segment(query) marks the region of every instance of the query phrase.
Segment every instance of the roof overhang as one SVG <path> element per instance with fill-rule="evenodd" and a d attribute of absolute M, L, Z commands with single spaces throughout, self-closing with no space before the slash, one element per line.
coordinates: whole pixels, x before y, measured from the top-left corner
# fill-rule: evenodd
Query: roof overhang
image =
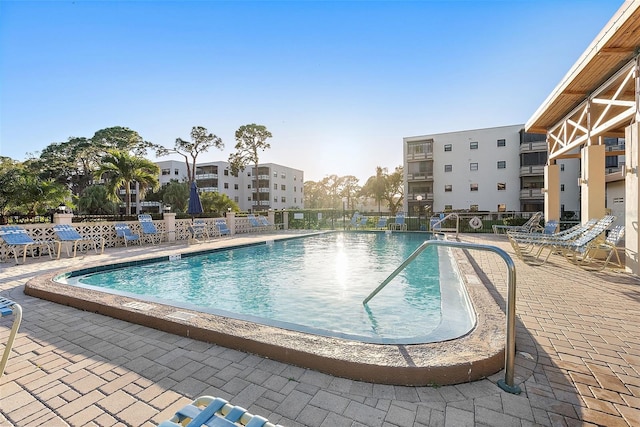
<path fill-rule="evenodd" d="M 640 1 L 625 1 L 624 3 L 543 103 L 525 124 L 525 131 L 535 133 L 546 133 L 565 118 L 569 114 L 627 63 L 638 55 L 640 46 Z M 611 129 L 615 132 L 624 134 L 623 129 Z"/>

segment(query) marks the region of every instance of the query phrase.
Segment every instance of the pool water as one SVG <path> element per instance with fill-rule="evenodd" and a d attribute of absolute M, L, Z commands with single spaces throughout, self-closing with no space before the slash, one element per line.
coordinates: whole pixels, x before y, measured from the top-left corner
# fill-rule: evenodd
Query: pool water
<path fill-rule="evenodd" d="M 196 310 L 301 331 L 381 343 L 415 343 L 454 338 L 467 332 L 474 325 L 473 314 L 455 269 L 451 262 L 441 262 L 437 254 L 443 248 L 430 247 L 424 252 L 364 307 L 362 301 L 374 289 L 426 239 L 422 233 L 393 233 L 375 232 L 341 233 L 337 232 L 301 238 L 293 238 L 190 256 L 76 276 L 72 273 L 58 281 Z M 443 315 L 442 307 L 447 307 L 448 312 Z"/>

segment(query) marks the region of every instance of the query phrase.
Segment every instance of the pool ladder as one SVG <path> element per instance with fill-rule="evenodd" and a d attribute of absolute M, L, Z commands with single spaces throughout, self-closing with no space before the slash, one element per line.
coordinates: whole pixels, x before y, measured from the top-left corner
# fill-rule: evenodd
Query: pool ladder
<path fill-rule="evenodd" d="M 505 379 L 497 381 L 498 386 L 505 391 L 514 394 L 521 394 L 521 388 L 514 384 L 515 348 L 515 320 L 516 278 L 515 265 L 509 255 L 503 250 L 494 246 L 439 240 L 428 240 L 423 243 L 395 270 L 374 290 L 362 301 L 364 306 L 391 281 L 395 277 L 411 263 L 421 253 L 430 246 L 443 246 L 464 249 L 476 250 L 493 252 L 499 255 L 506 263 L 508 270 L 507 307 L 507 311 L 506 315 L 507 325 L 505 351 Z"/>

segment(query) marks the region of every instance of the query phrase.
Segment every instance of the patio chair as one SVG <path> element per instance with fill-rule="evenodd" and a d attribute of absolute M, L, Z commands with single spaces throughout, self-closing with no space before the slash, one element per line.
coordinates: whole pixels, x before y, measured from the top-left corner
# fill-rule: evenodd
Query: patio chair
<path fill-rule="evenodd" d="M 61 255 L 61 249 L 63 245 L 66 247 L 67 256 L 70 256 L 70 247 L 73 246 L 73 257 L 76 257 L 78 245 L 83 244 L 92 244 L 97 255 L 98 252 L 98 248 L 97 250 L 98 243 L 96 239 L 83 237 L 75 228 L 67 224 L 56 224 L 53 228 L 57 238 L 58 244 L 58 248 L 57 259 L 59 259 Z M 104 238 L 100 236 L 101 242 L 101 254 L 104 253 Z"/>
<path fill-rule="evenodd" d="M 387 227 L 387 221 L 388 221 L 386 217 L 380 217 L 377 222 L 376 227 L 376 229 L 386 229 Z"/>
<path fill-rule="evenodd" d="M 258 221 L 261 223 L 264 228 L 268 230 L 271 229 L 271 230 L 275 230 L 276 228 L 275 224 L 270 223 L 266 217 L 262 215 L 259 215 L 258 217 Z"/>
<path fill-rule="evenodd" d="M 49 241 L 37 241 L 30 237 L 25 229 L 19 226 L 0 226 L 0 236 L 14 256 L 16 264 L 19 264 L 18 257 L 18 251 L 23 250 L 22 263 L 26 263 L 26 257 L 29 250 L 31 251 L 31 256 L 34 257 L 36 253 L 35 250 L 38 249 L 38 255 L 41 255 L 42 250 L 46 249 L 51 259 L 53 258 L 52 254 L 55 252 L 54 248 L 55 242 Z"/>
<path fill-rule="evenodd" d="M 256 217 L 252 214 L 248 214 L 247 217 L 252 228 L 252 229 L 256 229 L 258 231 L 264 231 L 265 229 L 264 225 L 260 223 Z"/>
<path fill-rule="evenodd" d="M 579 259 L 579 265 L 586 269 L 604 270 L 611 261 L 615 254 L 616 262 L 611 264 L 615 267 L 620 268 L 624 267 L 620 259 L 617 246 L 624 236 L 625 228 L 623 225 L 618 225 L 611 228 L 607 234 L 606 238 L 602 240 L 593 242 L 586 250 L 584 256 Z"/>
<path fill-rule="evenodd" d="M 150 214 L 139 214 L 138 219 L 141 228 L 142 238 L 148 238 L 151 243 L 155 245 L 155 239 L 158 238 L 158 244 L 160 244 L 164 238 L 164 233 L 160 231 L 156 228 L 152 218 Z"/>
<path fill-rule="evenodd" d="M 232 405 L 226 400 L 209 396 L 201 396 L 175 413 L 175 415 L 169 420 L 161 422 L 158 427 L 199 427 L 203 425 L 214 426 L 275 427 L 283 427 L 269 422 L 267 419 L 257 415 L 253 415 L 241 407 Z"/>
<path fill-rule="evenodd" d="M 406 230 L 407 228 L 405 221 L 405 216 L 404 212 L 398 212 L 396 215 L 395 222 L 391 224 L 390 224 L 389 228 L 396 230 Z"/>
<path fill-rule="evenodd" d="M 22 319 L 22 309 L 20 305 L 11 300 L 1 297 L 0 298 L 0 317 L 6 317 L 12 315 L 15 317 L 4 349 L 2 357 L 0 360 L 0 379 L 3 375 L 15 338 Z"/>
<path fill-rule="evenodd" d="M 508 231 L 517 232 L 522 232 L 527 233 L 537 231 L 541 231 L 541 228 L 539 224 L 541 219 L 542 219 L 543 213 L 539 211 L 534 213 L 525 223 L 519 226 L 497 225 L 493 225 L 492 227 L 494 234 L 502 234 Z"/>
<path fill-rule="evenodd" d="M 368 218 L 365 216 L 361 215 L 359 220 L 356 224 L 356 229 L 363 229 L 367 227 L 368 222 Z"/>
<path fill-rule="evenodd" d="M 357 228 L 360 220 L 361 215 L 357 210 L 353 215 L 349 223 L 346 228 L 349 229 L 353 228 Z"/>
<path fill-rule="evenodd" d="M 223 219 L 217 219 L 214 224 L 217 229 L 220 236 L 229 235 L 231 235 L 231 231 L 228 227 L 225 220 Z"/>
<path fill-rule="evenodd" d="M 541 244 L 542 248 L 539 252 L 541 254 L 543 249 L 548 249 L 548 253 L 545 262 L 549 258 L 550 254 L 556 252 L 561 254 L 570 261 L 577 263 L 584 257 L 587 251 L 591 246 L 609 227 L 615 220 L 616 216 L 608 215 L 601 219 L 592 227 L 585 231 L 575 239 L 568 241 L 553 239 L 548 240 Z"/>
<path fill-rule="evenodd" d="M 209 240 L 210 236 L 208 230 L 206 222 L 202 219 L 194 219 L 192 224 L 188 226 L 191 234 L 191 239 L 195 241 L 204 241 Z"/>
<path fill-rule="evenodd" d="M 116 234 L 118 239 L 123 239 L 125 246 L 128 246 L 128 241 L 137 241 L 141 245 L 141 240 L 139 234 L 134 234 L 126 223 L 116 223 L 115 228 Z"/>

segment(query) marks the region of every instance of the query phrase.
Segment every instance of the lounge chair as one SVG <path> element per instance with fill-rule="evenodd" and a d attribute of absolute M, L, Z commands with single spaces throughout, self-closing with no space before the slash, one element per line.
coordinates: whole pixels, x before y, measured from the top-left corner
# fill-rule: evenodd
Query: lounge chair
<path fill-rule="evenodd" d="M 217 229 L 220 236 L 229 235 L 231 235 L 231 231 L 228 227 L 225 220 L 223 219 L 216 219 L 214 224 Z"/>
<path fill-rule="evenodd" d="M 147 214 L 139 214 L 138 219 L 141 228 L 142 238 L 144 239 L 148 238 L 151 243 L 155 244 L 156 237 L 159 245 L 164 238 L 164 233 L 159 231 L 155 226 L 152 219 L 151 215 Z"/>
<path fill-rule="evenodd" d="M 618 225 L 611 228 L 607 234 L 606 238 L 602 240 L 593 242 L 587 249 L 584 254 L 579 260 L 579 265 L 587 269 L 604 270 L 611 261 L 615 254 L 616 262 L 611 264 L 615 267 L 620 268 L 624 267 L 620 259 L 617 246 L 624 236 L 625 228 L 623 225 Z"/>
<path fill-rule="evenodd" d="M 405 216 L 404 212 L 398 212 L 396 216 L 395 221 L 394 223 L 390 224 L 389 228 L 391 229 L 398 230 L 406 230 L 407 228 L 405 221 Z"/>
<path fill-rule="evenodd" d="M 0 318 L 12 315 L 14 316 L 13 324 L 3 351 L 2 357 L 0 360 L 0 378 L 2 377 L 15 339 L 19 327 L 22 319 L 22 309 L 20 305 L 11 300 L 1 297 L 0 298 Z"/>
<path fill-rule="evenodd" d="M 585 231 L 575 239 L 569 241 L 554 239 L 547 240 L 541 243 L 540 255 L 543 249 L 548 249 L 548 254 L 544 261 L 546 262 L 550 254 L 555 252 L 559 253 L 572 262 L 579 263 L 579 260 L 585 256 L 585 254 L 590 247 L 609 227 L 615 220 L 615 216 L 607 215 L 601 219 L 592 227 Z"/>
<path fill-rule="evenodd" d="M 376 225 L 376 229 L 386 229 L 387 227 L 387 221 L 388 221 L 386 217 L 380 217 Z"/>
<path fill-rule="evenodd" d="M 30 237 L 25 229 L 19 226 L 0 226 L 0 236 L 9 248 L 11 253 L 13 252 L 16 264 L 19 264 L 18 257 L 18 251 L 23 250 L 22 263 L 26 263 L 26 257 L 29 250 L 31 251 L 31 256 L 34 257 L 36 253 L 35 250 L 39 250 L 38 254 L 41 254 L 42 250 L 46 249 L 51 259 L 53 256 L 55 242 L 49 241 L 37 241 Z"/>
<path fill-rule="evenodd" d="M 125 246 L 128 246 L 128 241 L 137 241 L 141 245 L 141 240 L 139 235 L 133 233 L 129 227 L 126 223 L 115 223 L 115 229 L 117 237 L 123 239 Z"/>
<path fill-rule="evenodd" d="M 359 224 L 361 215 L 357 210 L 352 216 L 352 217 L 349 223 L 346 228 L 348 229 L 357 228 Z"/>
<path fill-rule="evenodd" d="M 201 396 L 175 413 L 175 415 L 169 420 L 161 422 L 158 427 L 186 427 L 217 426 L 221 427 L 226 426 L 263 427 L 283 427 L 270 422 L 266 419 L 260 416 L 251 414 L 241 407 L 232 405 L 226 400 L 209 396 Z"/>
<path fill-rule="evenodd" d="M 525 223 L 519 226 L 497 225 L 493 225 L 492 227 L 494 234 L 502 234 L 508 231 L 517 232 L 522 232 L 527 233 L 541 230 L 539 223 L 542 218 L 543 214 L 542 212 L 535 212 Z"/>
<path fill-rule="evenodd" d="M 98 253 L 98 248 L 97 250 L 98 243 L 96 239 L 83 237 L 77 230 L 70 225 L 66 224 L 56 224 L 53 228 L 57 238 L 58 244 L 58 248 L 57 259 L 59 259 L 61 255 L 61 249 L 63 245 L 66 247 L 67 256 L 70 256 L 70 247 L 73 246 L 73 257 L 76 257 L 78 245 L 83 244 L 92 244 L 95 252 Z M 100 236 L 101 242 L 101 254 L 104 253 L 104 238 Z"/>
<path fill-rule="evenodd" d="M 195 241 L 200 241 L 200 240 L 204 241 L 209 240 L 210 236 L 208 230 L 206 222 L 202 219 L 194 219 L 192 224 L 188 226 L 191 234 L 191 239 Z"/>
<path fill-rule="evenodd" d="M 368 218 L 364 216 L 361 215 L 358 222 L 356 224 L 356 229 L 363 229 L 367 227 L 368 222 Z"/>
<path fill-rule="evenodd" d="M 258 218 L 258 220 L 262 225 L 265 229 L 270 230 L 268 229 L 275 230 L 276 228 L 275 224 L 271 224 L 265 216 L 261 215 L 259 215 Z"/>
<path fill-rule="evenodd" d="M 258 220 L 253 214 L 248 214 L 247 217 L 252 228 L 258 231 L 264 231 L 265 227 Z"/>

